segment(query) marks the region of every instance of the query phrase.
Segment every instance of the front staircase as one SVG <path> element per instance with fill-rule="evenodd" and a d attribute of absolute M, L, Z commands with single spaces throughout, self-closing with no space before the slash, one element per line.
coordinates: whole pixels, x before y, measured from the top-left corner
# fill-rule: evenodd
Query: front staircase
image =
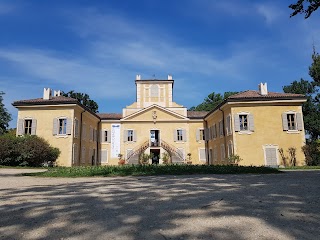
<path fill-rule="evenodd" d="M 171 163 L 176 164 L 184 164 L 185 162 L 185 160 L 182 152 L 177 148 L 162 140 L 161 141 L 161 147 L 167 151 L 170 156 L 171 160 Z"/>
<path fill-rule="evenodd" d="M 127 157 L 127 163 L 130 164 L 139 164 L 139 159 L 141 154 L 145 152 L 144 151 L 149 147 L 149 140 L 147 140 L 136 149 L 133 149 Z"/>

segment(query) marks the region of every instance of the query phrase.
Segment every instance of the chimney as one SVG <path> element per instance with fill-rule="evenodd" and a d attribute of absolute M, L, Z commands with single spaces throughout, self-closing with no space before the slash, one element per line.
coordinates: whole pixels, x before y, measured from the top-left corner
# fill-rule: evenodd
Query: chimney
<path fill-rule="evenodd" d="M 61 95 L 61 91 L 59 89 L 58 91 L 54 91 L 54 97 L 62 96 Z"/>
<path fill-rule="evenodd" d="M 136 80 L 141 80 L 141 75 L 139 74 L 137 75 L 136 76 Z"/>
<path fill-rule="evenodd" d="M 50 88 L 44 88 L 43 94 L 43 98 L 44 100 L 48 100 L 52 98 L 51 94 L 52 92 Z"/>
<path fill-rule="evenodd" d="M 172 75 L 168 75 L 168 80 L 172 80 Z"/>
<path fill-rule="evenodd" d="M 261 83 L 257 86 L 259 86 L 259 93 L 262 95 L 267 95 L 268 93 L 267 87 L 267 83 Z"/>

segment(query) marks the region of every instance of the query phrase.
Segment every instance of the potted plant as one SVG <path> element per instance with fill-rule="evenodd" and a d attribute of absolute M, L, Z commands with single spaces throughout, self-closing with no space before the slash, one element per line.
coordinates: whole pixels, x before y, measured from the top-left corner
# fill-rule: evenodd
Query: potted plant
<path fill-rule="evenodd" d="M 149 164 L 150 155 L 145 153 L 142 153 L 139 158 L 139 163 L 143 165 Z"/>
<path fill-rule="evenodd" d="M 166 152 L 165 151 L 162 155 L 162 160 L 163 164 L 169 164 L 169 154 Z"/>
<path fill-rule="evenodd" d="M 228 164 L 237 166 L 239 163 L 239 162 L 243 160 L 240 156 L 236 154 L 233 154 L 231 155 L 227 158 Z"/>
<path fill-rule="evenodd" d="M 193 154 L 189 153 L 187 155 L 187 164 L 191 165 L 192 163 L 192 161 L 191 158 L 192 160 L 191 155 Z"/>
<path fill-rule="evenodd" d="M 118 160 L 119 158 L 118 164 L 120 165 L 124 165 L 125 164 L 125 160 L 123 158 L 123 154 L 119 153 L 121 154 L 118 154 Z"/>

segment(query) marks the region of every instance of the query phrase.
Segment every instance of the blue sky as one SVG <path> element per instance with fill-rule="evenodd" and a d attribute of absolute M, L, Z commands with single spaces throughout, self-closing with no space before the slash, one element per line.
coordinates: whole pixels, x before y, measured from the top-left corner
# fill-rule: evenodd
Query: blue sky
<path fill-rule="evenodd" d="M 141 74 L 143 79 L 151 78 L 154 74 L 158 79 L 166 78 L 168 74 L 172 74 L 175 80 L 174 91 L 174 101 L 187 107 L 199 104 L 211 92 L 255 90 L 259 82 L 267 82 L 269 91 L 282 91 L 282 87 L 302 77 L 308 79 L 308 67 L 311 62 L 312 42 L 320 49 L 319 10 L 305 21 L 301 14 L 291 19 L 288 5 L 295 0 L 270 1 L 266 0 L 183 0 L 111 0 L 107 1 L 61 0 L 50 1 L 44 0 L 0 0 L 0 91 L 5 91 L 4 102 L 6 107 L 13 116 L 11 127 L 15 126 L 17 110 L 10 105 L 15 100 L 28 99 L 42 97 L 44 87 L 67 91 L 72 90 L 88 93 L 92 99 L 98 102 L 100 112 L 121 112 L 122 108 L 135 101 L 135 74 Z"/>

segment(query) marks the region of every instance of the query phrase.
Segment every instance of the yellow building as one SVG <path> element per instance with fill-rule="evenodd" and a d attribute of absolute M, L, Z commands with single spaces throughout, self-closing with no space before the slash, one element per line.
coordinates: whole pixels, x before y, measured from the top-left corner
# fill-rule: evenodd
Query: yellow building
<path fill-rule="evenodd" d="M 238 155 L 242 158 L 241 165 L 282 165 L 278 149 L 286 151 L 292 147 L 296 149 L 297 164 L 304 165 L 304 156 L 301 150 L 305 140 L 301 105 L 306 100 L 304 95 L 268 92 L 266 84 L 260 84 L 260 91 L 245 91 L 230 97 L 210 112 L 189 111 L 184 107 L 173 101 L 173 89 L 174 81 L 170 75 L 164 80 L 142 80 L 140 75 L 136 75 L 136 102 L 123 109 L 121 113 L 94 113 L 81 104 L 75 99 L 61 96 L 60 91 L 54 91 L 53 96 L 50 89 L 44 89 L 43 98 L 17 101 L 12 104 L 18 109 L 17 135 L 34 134 L 42 137 L 48 140 L 50 144 L 61 149 L 61 154 L 57 161 L 57 165 L 66 166 L 93 165 L 117 165 L 119 160 L 119 154 L 130 164 L 138 164 L 142 153 L 152 154 L 151 163 L 163 163 L 164 155 L 169 154 L 172 163 L 206 164 L 227 164 L 229 156 Z"/>

